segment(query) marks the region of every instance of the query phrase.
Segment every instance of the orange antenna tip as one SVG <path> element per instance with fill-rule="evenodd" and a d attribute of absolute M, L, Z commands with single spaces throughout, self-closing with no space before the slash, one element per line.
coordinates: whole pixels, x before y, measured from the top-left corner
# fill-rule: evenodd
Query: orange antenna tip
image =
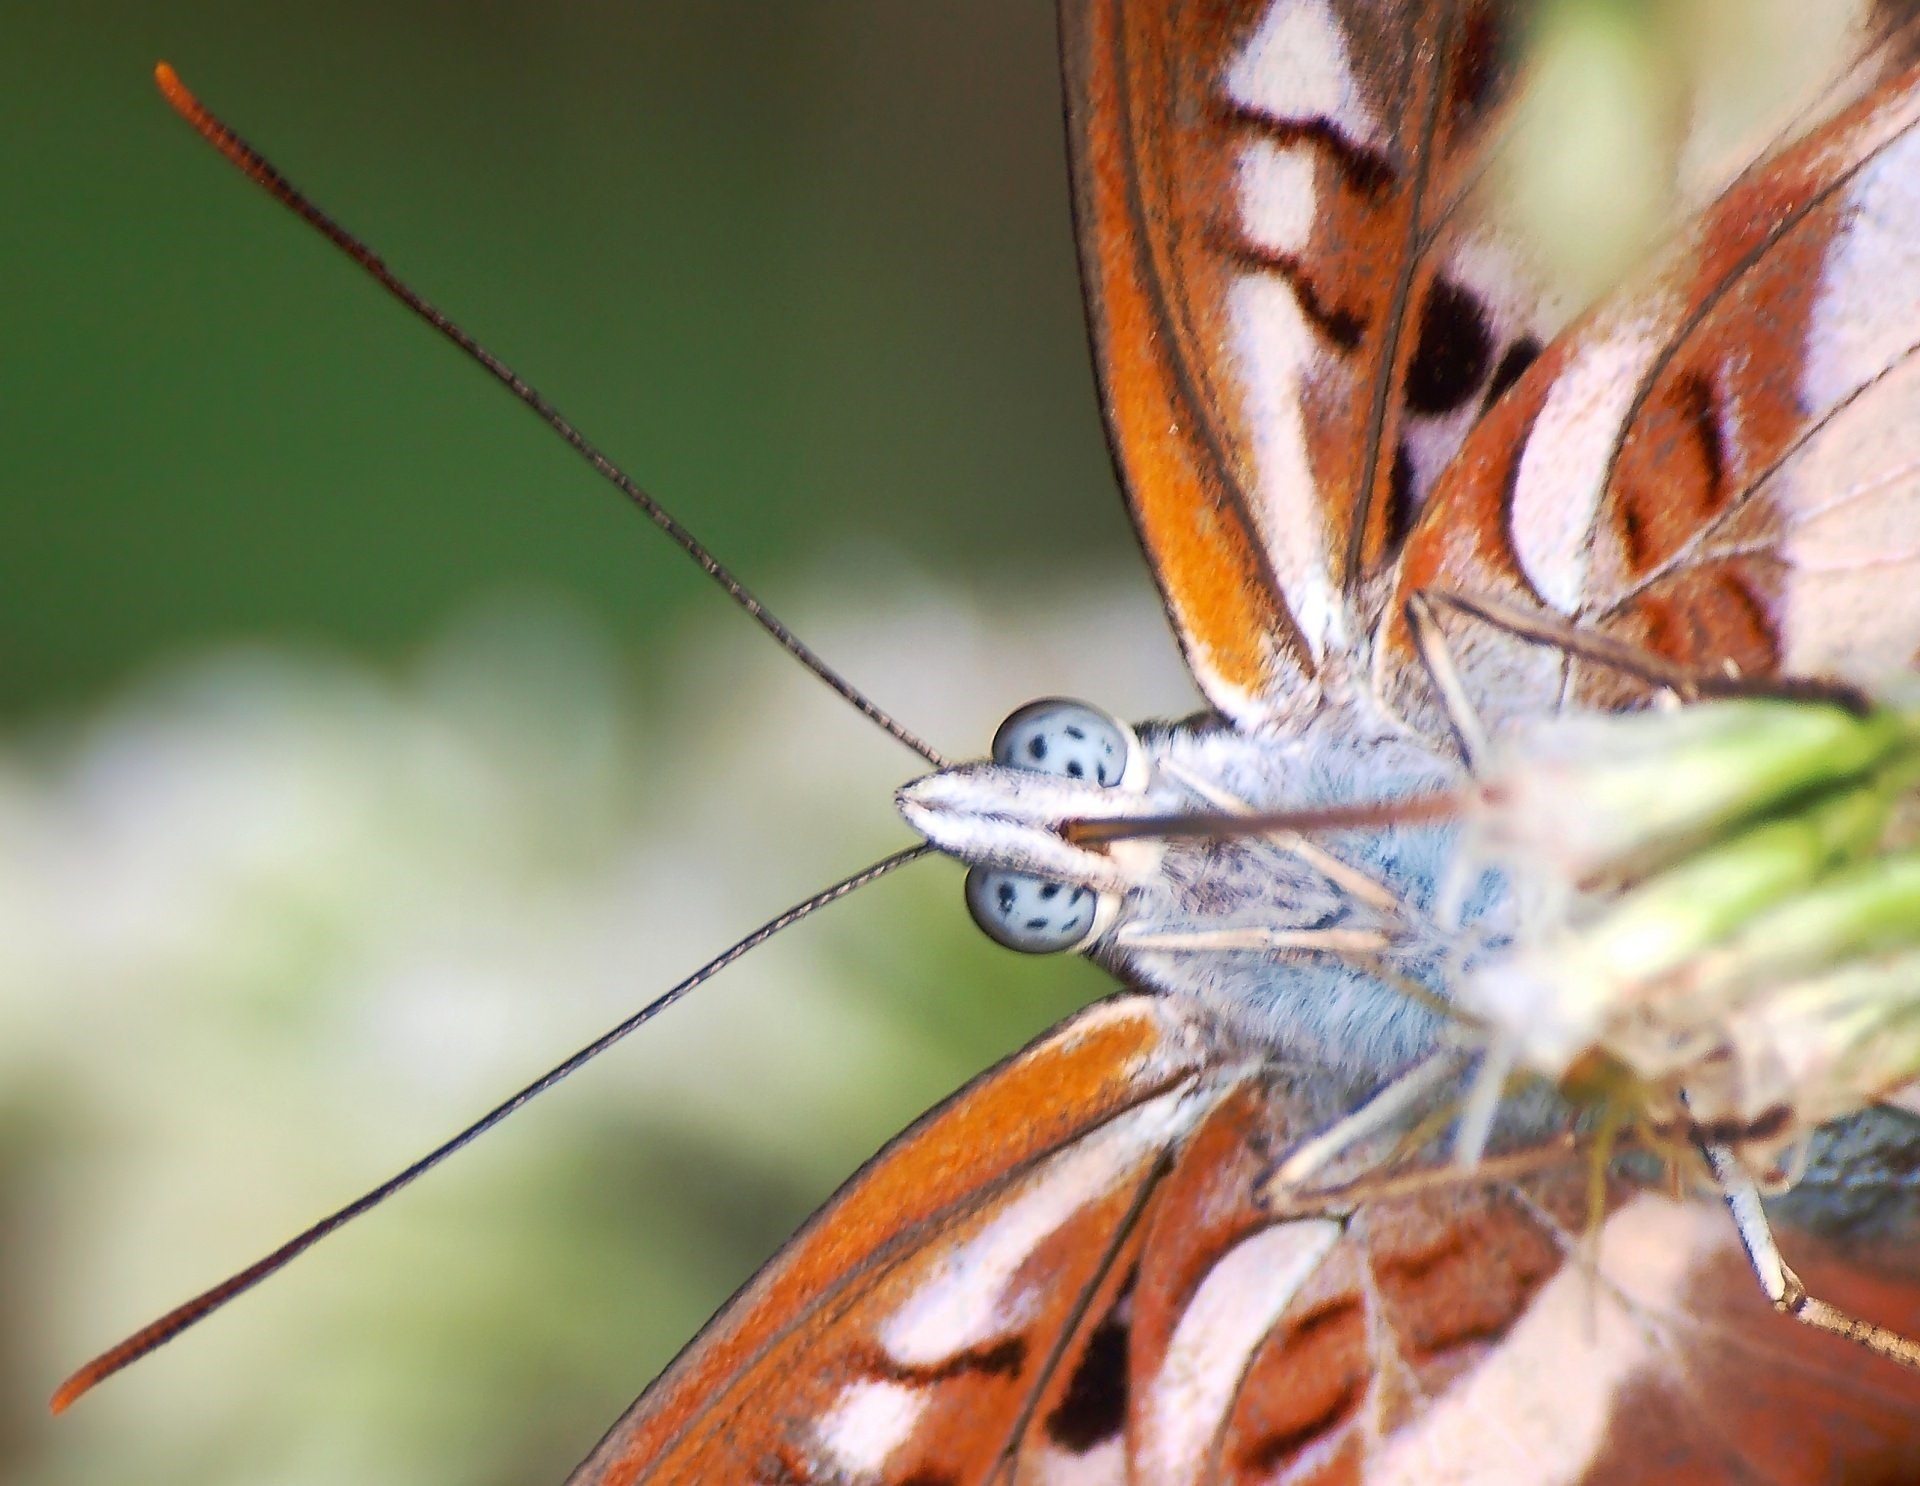
<path fill-rule="evenodd" d="M 64 1381 L 50 1398 L 50 1412 L 56 1416 L 63 1413 L 92 1387 L 94 1380 L 91 1368 L 83 1368 Z"/>
<path fill-rule="evenodd" d="M 195 104 L 192 94 L 187 89 L 170 63 L 160 60 L 154 66 L 154 80 L 162 94 L 172 106 L 184 112 Z"/>
<path fill-rule="evenodd" d="M 51 1397 L 50 1410 L 55 1415 L 61 1414 L 105 1379 L 151 1352 L 248 1285 L 248 1274 L 244 1273 L 236 1279 L 179 1307 L 84 1364 L 63 1381 Z"/>

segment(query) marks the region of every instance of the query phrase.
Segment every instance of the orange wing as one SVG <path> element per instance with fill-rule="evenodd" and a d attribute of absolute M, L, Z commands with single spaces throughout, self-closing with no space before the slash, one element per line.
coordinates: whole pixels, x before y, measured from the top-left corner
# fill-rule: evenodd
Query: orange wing
<path fill-rule="evenodd" d="M 1920 648 L 1920 222 L 1920 70 L 1905 68 L 1912 27 L 1863 62 L 1844 105 L 1804 137 L 1743 173 L 1639 284 L 1599 308 L 1549 349 L 1469 438 L 1423 513 L 1403 560 L 1398 597 L 1434 587 L 1502 599 L 1627 641 L 1701 672 L 1879 677 L 1914 664 Z M 1454 618 L 1450 640 L 1477 702 L 1495 723 L 1569 701 L 1615 706 L 1633 691 L 1619 674 L 1519 643 L 1477 621 Z M 1428 710 L 1397 603 L 1380 652 L 1382 694 L 1416 718 Z"/>
<path fill-rule="evenodd" d="M 1305 1070 L 1226 1057 L 1207 1022 L 1164 1001 L 1130 996 L 1092 1008 L 977 1083 L 885 1150 L 751 1283 L 617 1425 L 573 1478 L 575 1486 L 661 1482 L 878 1483 L 1081 1482 L 1643 1483 L 1896 1479 L 1862 1473 L 1920 1458 L 1920 1379 L 1773 1315 L 1758 1294 L 1723 1212 L 1622 1189 L 1599 1242 L 1597 1272 L 1579 1262 L 1586 1171 L 1578 1164 L 1518 1183 L 1482 1182 L 1376 1195 L 1331 1214 L 1266 1212 L 1250 1196 L 1290 1129 L 1319 1128 L 1348 1095 Z M 1920 1283 L 1909 1249 L 1876 1266 L 1867 1253 L 1837 1254 L 1787 1228 L 1788 1252 L 1815 1286 L 1883 1322 L 1920 1328 Z M 1856 1216 L 1876 1207 L 1856 1151 L 1849 1167 Z"/>
<path fill-rule="evenodd" d="M 1461 210 L 1515 91 L 1518 3 L 1490 0 L 1352 4 L 1323 0 L 1065 0 L 1062 25 L 1077 220 L 1093 340 L 1112 445 L 1137 527 L 1195 676 L 1214 703 L 1246 725 L 1311 704 L 1319 680 L 1352 672 L 1367 643 L 1369 592 L 1473 418 L 1538 350 L 1538 312 L 1504 254 Z"/>
<path fill-rule="evenodd" d="M 1096 1007 L 1071 1020 L 916 1124 L 867 1165 L 716 1318 L 619 1422 L 572 1480 L 580 1483 L 834 1480 L 860 1461 L 906 1460 L 916 1437 L 937 1433 L 951 1479 L 979 1479 L 1022 1428 L 1024 1397 L 1055 1360 L 1031 1341 L 1071 1329 L 1111 1266 L 1116 1239 L 1136 1226 L 1138 1206 L 1172 1140 L 1203 1106 L 1204 1051 L 1189 1028 L 1142 999 Z"/>

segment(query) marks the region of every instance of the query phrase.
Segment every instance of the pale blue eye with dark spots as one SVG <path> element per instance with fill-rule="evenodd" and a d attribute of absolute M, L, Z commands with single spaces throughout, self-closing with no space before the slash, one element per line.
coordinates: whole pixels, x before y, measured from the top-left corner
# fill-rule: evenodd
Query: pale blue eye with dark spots
<path fill-rule="evenodd" d="M 1004 721 L 994 736 L 990 757 L 999 765 L 1081 781 L 1105 789 L 1143 789 L 1146 765 L 1140 744 L 1130 729 L 1096 707 L 1071 699 L 1047 698 L 1022 706 Z M 1088 886 L 1063 883 L 1001 868 L 974 865 L 966 876 L 965 893 L 969 911 L 980 928 L 1000 945 L 1024 953 L 1050 953 L 1083 948 L 1110 921 L 1114 904 Z"/>
<path fill-rule="evenodd" d="M 976 866 L 966 874 L 965 895 L 970 914 L 983 932 L 1003 946 L 1024 953 L 1051 953 L 1077 948 L 1092 936 L 1099 902 L 1097 893 L 1085 886 L 1071 886 L 1012 871 Z"/>
<path fill-rule="evenodd" d="M 1136 745 L 1123 725 L 1095 707 L 1074 700 L 1054 698 L 1029 703 L 1006 718 L 994 736 L 991 755 L 996 763 L 1085 781 L 1105 787 L 1118 787 L 1125 777 Z"/>

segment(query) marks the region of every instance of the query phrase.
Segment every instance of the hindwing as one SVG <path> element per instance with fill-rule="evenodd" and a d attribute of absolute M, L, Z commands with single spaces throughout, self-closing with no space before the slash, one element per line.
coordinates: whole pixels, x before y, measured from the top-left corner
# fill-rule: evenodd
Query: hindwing
<path fill-rule="evenodd" d="M 1706 674 L 1881 677 L 1913 664 L 1920 647 L 1920 171 L 1920 69 L 1895 70 L 1819 127 L 1742 174 L 1646 275 L 1559 338 L 1468 438 L 1415 526 L 1378 656 L 1382 691 L 1405 713 L 1431 716 L 1400 605 L 1421 590 L 1454 590 L 1537 610 Z M 1494 723 L 1571 703 L 1608 706 L 1629 700 L 1636 689 L 1620 674 L 1458 617 L 1451 622 L 1452 648 L 1477 704 Z"/>
<path fill-rule="evenodd" d="M 1211 1020 L 1166 1000 L 1129 996 L 1089 1009 L 959 1095 L 885 1150 L 738 1296 L 613 1429 L 573 1479 L 574 1486 L 747 1480 L 777 1486 L 895 1486 L 948 1483 L 1470 1483 L 1475 1486 L 1901 1479 L 1888 1471 L 1920 1457 L 1920 1378 L 1774 1315 L 1753 1284 L 1730 1226 L 1715 1208 L 1620 1187 L 1602 1231 L 1586 1241 L 1586 1159 L 1572 1154 L 1524 1178 L 1350 1190 L 1329 1205 L 1275 1213 L 1253 1196 L 1276 1154 L 1340 1105 L 1317 1071 L 1250 1058 L 1222 1046 Z M 1920 1328 L 1920 1283 L 1898 1254 L 1853 1250 L 1842 1265 L 1819 1238 L 1785 1231 L 1811 1282 L 1889 1323 Z M 1920 1154 L 1920 1126 L 1908 1121 L 1907 1154 Z"/>

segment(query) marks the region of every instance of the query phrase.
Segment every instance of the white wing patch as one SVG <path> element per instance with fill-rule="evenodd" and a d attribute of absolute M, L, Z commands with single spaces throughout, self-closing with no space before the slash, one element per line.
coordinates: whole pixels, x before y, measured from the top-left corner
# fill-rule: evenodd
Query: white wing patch
<path fill-rule="evenodd" d="M 1782 546 L 1789 563 L 1782 640 L 1782 666 L 1797 673 L 1837 672 L 1865 680 L 1911 665 L 1920 641 L 1920 369 L 1914 362 L 1920 335 L 1920 134 L 1898 138 L 1861 171 L 1848 190 L 1846 220 L 1822 273 L 1802 383 L 1802 401 L 1810 410 L 1838 409 L 1781 471 L 1771 498 L 1787 530 Z"/>
<path fill-rule="evenodd" d="M 1910 352 L 1920 320 L 1920 133 L 1907 133 L 1889 145 L 1861 170 L 1848 188 L 1844 225 L 1824 264 L 1802 382 L 1803 398 L 1808 408 L 1831 408 Z"/>
<path fill-rule="evenodd" d="M 1104 1445 L 1081 1454 L 1043 1447 L 1020 1457 L 1018 1480 L 1021 1486 L 1127 1486 L 1129 1478 L 1123 1436 L 1117 1435 Z"/>
<path fill-rule="evenodd" d="M 841 1392 L 833 1408 L 814 1425 L 820 1451 L 843 1470 L 857 1477 L 878 1478 L 892 1453 L 910 1437 L 930 1396 L 914 1384 L 881 1380 L 856 1382 Z"/>
<path fill-rule="evenodd" d="M 1027 1178 L 1027 1189 L 948 1256 L 941 1269 L 880 1326 L 880 1344 L 894 1361 L 906 1367 L 935 1367 L 963 1353 L 1019 1333 L 1042 1298 L 1017 1282 L 1028 1256 L 1078 1212 L 1109 1194 L 1147 1155 L 1190 1129 L 1212 1100 L 1195 1099 L 1191 1086 L 1182 1086 L 1111 1120 L 1105 1127 L 1058 1153 Z"/>
<path fill-rule="evenodd" d="M 1283 147 L 1268 139 L 1255 139 L 1243 146 L 1237 162 L 1236 191 L 1242 227 L 1251 243 L 1274 254 L 1301 253 L 1308 247 L 1318 213 L 1315 177 L 1318 166 L 1315 156 L 1303 149 Z"/>
<path fill-rule="evenodd" d="M 1267 12 L 1248 45 L 1230 65 L 1225 78 L 1226 91 L 1238 103 L 1277 118 L 1337 120 L 1349 136 L 1359 142 L 1376 142 L 1379 132 L 1377 121 L 1361 99 L 1348 59 L 1348 40 L 1326 0 L 1279 0 Z"/>
<path fill-rule="evenodd" d="M 1786 489 L 1781 517 L 1788 527 L 1780 546 L 1788 562 L 1781 641 L 1782 669 L 1797 674 L 1835 674 L 1873 682 L 1912 664 L 1920 641 L 1920 361 L 1908 359 L 1831 419 L 1781 473 Z"/>
<path fill-rule="evenodd" d="M 1214 1265 L 1180 1318 L 1149 1393 L 1139 1462 L 1143 1479 L 1167 1484 L 1213 1479 L 1209 1445 L 1218 1434 L 1254 1352 L 1339 1239 L 1342 1227 L 1330 1219 L 1292 1221 L 1262 1230 L 1242 1242 Z"/>
<path fill-rule="evenodd" d="M 1583 347 L 1557 380 L 1539 414 L 1521 456 L 1512 497 L 1512 537 L 1522 570 L 1543 599 L 1562 613 L 1575 613 L 1585 595 L 1594 522 L 1611 472 L 1611 458 L 1646 371 L 1663 347 L 1653 319 L 1624 327 Z"/>
<path fill-rule="evenodd" d="M 1716 1210 L 1648 1195 L 1636 1199 L 1604 1225 L 1598 1276 L 1578 1261 L 1564 1264 L 1542 1288 L 1503 1341 L 1478 1368 L 1439 1399 L 1369 1467 L 1368 1486 L 1571 1486 L 1583 1480 L 1606 1443 L 1620 1398 L 1639 1375 L 1668 1357 L 1653 1318 L 1683 1312 L 1692 1273 L 1728 1241 L 1724 1217 Z"/>
<path fill-rule="evenodd" d="M 1304 371 L 1321 349 L 1289 282 L 1273 276 L 1245 276 L 1231 285 L 1226 300 L 1239 367 L 1261 518 L 1260 524 L 1278 580 L 1316 662 L 1324 660 L 1329 637 L 1337 644 L 1346 637 L 1329 634 L 1343 606 L 1336 602 L 1327 561 L 1328 536 L 1318 504 L 1301 498 L 1315 488 L 1304 423 Z"/>

